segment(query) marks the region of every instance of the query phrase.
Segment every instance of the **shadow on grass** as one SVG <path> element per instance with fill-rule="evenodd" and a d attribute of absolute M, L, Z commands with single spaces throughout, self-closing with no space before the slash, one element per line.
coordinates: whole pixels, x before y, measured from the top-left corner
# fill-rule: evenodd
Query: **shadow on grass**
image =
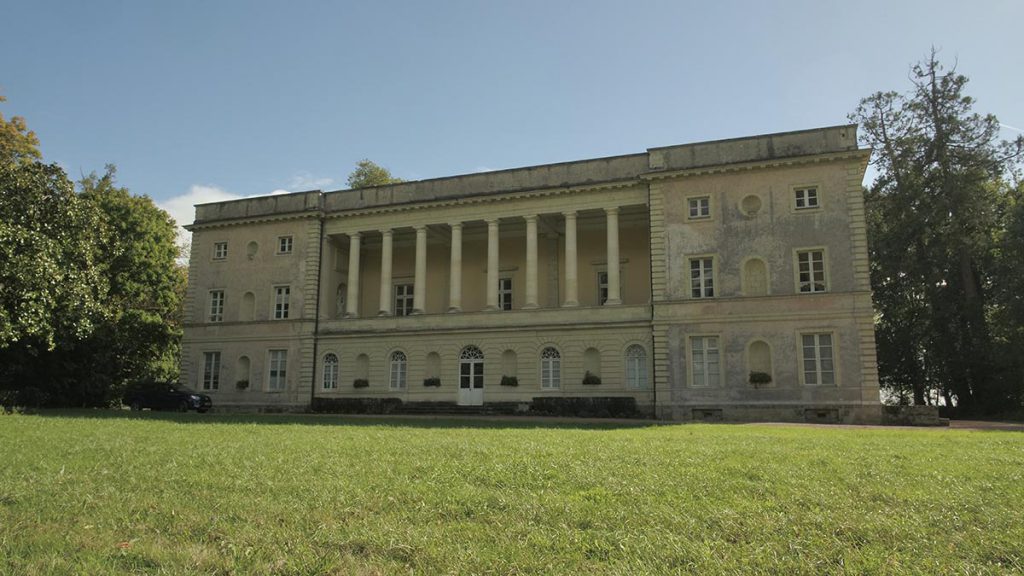
<path fill-rule="evenodd" d="M 477 416 L 429 415 L 423 416 L 401 415 L 302 414 L 185 413 L 154 411 L 134 412 L 124 409 L 39 409 L 28 414 L 42 417 L 123 420 L 155 420 L 186 424 L 251 424 L 274 425 L 347 426 L 359 426 L 419 428 L 471 428 L 492 429 L 509 428 L 582 429 L 601 430 L 658 426 L 664 423 L 648 419 L 594 419 L 532 416 Z"/>

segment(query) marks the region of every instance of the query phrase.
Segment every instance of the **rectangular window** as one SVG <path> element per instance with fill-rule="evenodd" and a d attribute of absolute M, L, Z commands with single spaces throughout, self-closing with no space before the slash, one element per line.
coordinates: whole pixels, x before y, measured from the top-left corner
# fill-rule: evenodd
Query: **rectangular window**
<path fill-rule="evenodd" d="M 798 280 L 799 292 L 804 293 L 815 293 L 827 291 L 825 272 L 824 250 L 804 250 L 797 252 Z"/>
<path fill-rule="evenodd" d="M 696 336 L 691 338 L 691 385 L 697 387 L 704 387 L 718 385 L 720 378 L 720 367 L 718 337 L 714 336 Z"/>
<path fill-rule="evenodd" d="M 512 278 L 508 277 L 503 278 L 499 278 L 498 287 L 499 308 L 502 310 L 512 310 L 513 304 L 513 291 Z"/>
<path fill-rule="evenodd" d="M 819 203 L 818 192 L 816 187 L 802 187 L 794 189 L 795 208 L 798 210 L 819 208 Z"/>
<path fill-rule="evenodd" d="M 290 294 L 290 286 L 275 286 L 274 319 L 287 319 L 289 316 Z"/>
<path fill-rule="evenodd" d="M 598 301 L 599 305 L 604 305 L 608 299 L 608 274 L 606 271 L 598 272 L 597 280 L 598 290 Z"/>
<path fill-rule="evenodd" d="M 269 357 L 268 384 L 268 390 L 282 390 L 286 389 L 287 379 L 287 350 L 269 350 Z"/>
<path fill-rule="evenodd" d="M 714 297 L 713 262 L 713 258 L 707 257 L 702 258 L 694 258 L 690 259 L 691 284 L 691 296 L 694 298 L 707 298 Z"/>
<path fill-rule="evenodd" d="M 221 356 L 221 352 L 206 352 L 204 355 L 204 365 L 202 386 L 203 390 L 217 390 L 219 387 L 220 372 Z"/>
<path fill-rule="evenodd" d="M 804 383 L 808 385 L 835 385 L 835 377 L 832 334 L 826 333 L 817 333 L 815 334 L 805 334 L 801 336 Z"/>
<path fill-rule="evenodd" d="M 209 322 L 222 322 L 223 318 L 224 302 L 225 298 L 223 290 L 213 290 L 209 292 L 210 296 Z"/>
<path fill-rule="evenodd" d="M 689 219 L 701 219 L 710 218 L 710 197 L 706 196 L 688 199 L 689 213 Z"/>
<path fill-rule="evenodd" d="M 410 315 L 413 309 L 414 297 L 414 284 L 398 284 L 394 286 L 394 316 L 406 316 Z"/>
<path fill-rule="evenodd" d="M 288 254 L 292 253 L 293 249 L 293 236 L 282 236 L 278 238 L 279 245 L 278 246 L 278 254 Z"/>
<path fill-rule="evenodd" d="M 226 259 L 228 251 L 228 242 L 218 242 L 214 244 L 214 250 L 213 259 L 218 260 Z"/>

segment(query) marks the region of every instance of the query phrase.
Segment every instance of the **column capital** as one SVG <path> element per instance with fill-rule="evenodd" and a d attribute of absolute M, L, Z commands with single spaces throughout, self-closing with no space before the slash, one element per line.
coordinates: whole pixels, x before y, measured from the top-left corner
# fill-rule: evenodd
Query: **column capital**
<path fill-rule="evenodd" d="M 422 231 L 426 231 L 428 225 L 424 224 L 419 224 L 421 225 L 417 225 L 413 226 L 414 230 L 418 233 Z"/>
<path fill-rule="evenodd" d="M 524 220 L 528 222 L 535 222 L 539 219 L 537 214 L 529 214 L 524 216 L 523 215 Z"/>
<path fill-rule="evenodd" d="M 565 218 L 571 218 L 575 219 L 577 216 L 577 211 L 573 210 L 568 210 L 570 211 L 565 211 L 562 213 Z"/>
<path fill-rule="evenodd" d="M 380 229 L 380 233 L 385 236 L 391 236 L 393 233 L 393 229 L 390 228 Z"/>
<path fill-rule="evenodd" d="M 463 222 L 459 221 L 460 222 L 450 222 L 448 225 L 453 229 L 461 229 L 463 226 Z"/>
<path fill-rule="evenodd" d="M 363 232 L 358 231 L 354 231 L 352 232 L 348 232 L 347 235 L 351 238 L 357 238 L 361 237 L 362 233 Z"/>
<path fill-rule="evenodd" d="M 612 214 L 618 214 L 620 207 L 616 206 L 614 207 L 608 207 L 604 208 L 604 210 L 607 214 L 611 215 Z"/>
<path fill-rule="evenodd" d="M 485 219 L 485 221 L 489 227 L 494 227 L 498 226 L 499 222 L 499 218 L 487 218 L 489 219 Z"/>

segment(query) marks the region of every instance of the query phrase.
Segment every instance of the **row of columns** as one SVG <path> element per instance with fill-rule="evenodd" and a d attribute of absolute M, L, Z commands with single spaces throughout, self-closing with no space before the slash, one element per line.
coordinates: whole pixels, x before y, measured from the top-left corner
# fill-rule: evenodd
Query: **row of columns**
<path fill-rule="evenodd" d="M 565 296 L 562 307 L 578 307 L 577 212 L 563 212 L 565 223 Z M 605 305 L 621 304 L 620 294 L 618 208 L 605 208 L 607 223 L 607 253 L 608 295 Z M 526 224 L 526 280 L 524 309 L 538 309 L 538 282 L 537 215 L 528 215 L 524 217 Z M 487 219 L 488 237 L 486 287 L 487 291 L 486 310 L 499 310 L 498 292 L 499 270 L 499 220 Z M 449 300 L 449 312 L 461 312 L 462 270 L 462 222 L 450 223 L 451 233 Z M 383 229 L 382 236 L 379 316 L 392 315 L 392 285 L 393 229 Z M 421 314 L 425 311 L 426 293 L 426 259 L 427 227 L 419 224 L 415 227 L 416 237 L 413 314 Z M 358 317 L 360 252 L 362 232 L 350 232 L 349 275 L 347 289 L 345 317 Z"/>

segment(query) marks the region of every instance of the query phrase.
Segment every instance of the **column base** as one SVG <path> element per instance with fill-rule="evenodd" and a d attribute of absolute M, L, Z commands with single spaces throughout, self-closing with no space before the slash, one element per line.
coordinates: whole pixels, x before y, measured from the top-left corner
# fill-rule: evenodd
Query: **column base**
<path fill-rule="evenodd" d="M 410 315 L 420 315 L 424 314 L 424 310 L 420 309 L 416 309 L 414 308 L 410 313 Z"/>
<path fill-rule="evenodd" d="M 348 312 L 343 315 L 343 318 L 357 318 L 359 317 L 358 313 L 350 312 Z"/>
<path fill-rule="evenodd" d="M 574 300 L 572 301 L 567 301 L 563 302 L 561 306 L 564 307 L 577 307 L 579 306 L 579 302 Z"/>
<path fill-rule="evenodd" d="M 533 303 L 527 303 L 522 306 L 521 309 L 538 309 L 540 305 Z"/>
<path fill-rule="evenodd" d="M 450 313 L 458 313 L 462 312 L 462 308 L 458 306 L 449 307 L 449 308 L 447 312 Z"/>
<path fill-rule="evenodd" d="M 603 304 L 606 306 L 617 305 L 621 305 L 622 303 L 621 299 L 607 299 L 605 303 Z"/>
<path fill-rule="evenodd" d="M 378 317 L 387 317 L 392 316 L 392 311 L 380 310 L 377 314 Z"/>
<path fill-rule="evenodd" d="M 489 305 L 483 309 L 483 311 L 488 312 L 496 312 L 501 311 L 501 308 L 497 306 Z"/>

